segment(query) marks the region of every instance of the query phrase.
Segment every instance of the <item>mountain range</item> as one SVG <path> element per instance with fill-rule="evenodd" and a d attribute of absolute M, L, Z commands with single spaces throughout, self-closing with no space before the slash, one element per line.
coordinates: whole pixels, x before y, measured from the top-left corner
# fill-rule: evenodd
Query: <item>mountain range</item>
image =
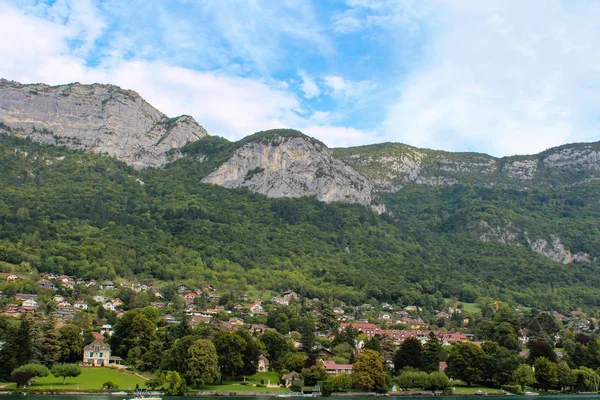
<path fill-rule="evenodd" d="M 96 178 L 107 191 L 101 209 L 111 205 L 110 192 L 131 197 L 130 189 L 138 193 L 140 203 L 160 194 L 189 214 L 195 191 L 214 192 L 221 196 L 243 197 L 241 204 L 252 209 L 248 214 L 273 213 L 279 231 L 280 223 L 328 232 L 330 242 L 320 250 L 290 246 L 286 238 L 284 248 L 268 246 L 265 253 L 246 263 L 221 253 L 216 259 L 206 252 L 206 247 L 217 245 L 212 238 L 190 244 L 183 227 L 161 226 L 170 244 L 186 242 L 204 261 L 235 262 L 246 272 L 258 268 L 257 260 L 270 264 L 291 263 L 288 267 L 306 275 L 293 284 L 300 290 L 318 292 L 313 276 L 327 276 L 326 269 L 335 270 L 326 282 L 336 287 L 339 298 L 346 288 L 360 297 L 422 302 L 425 295 L 473 301 L 485 297 L 502 297 L 517 304 L 551 307 L 593 306 L 600 301 L 593 287 L 598 270 L 600 206 L 598 202 L 600 169 L 600 143 L 567 144 L 533 155 L 496 158 L 485 154 L 444 152 L 394 143 L 330 149 L 325 144 L 296 130 L 282 129 L 260 132 L 235 142 L 211 135 L 190 116 L 168 117 L 148 104 L 138 93 L 110 85 L 76 83 L 54 86 L 0 80 L 0 131 L 3 154 L 3 183 L 13 197 L 5 192 L 0 208 L 4 211 L 2 237 L 6 249 L 13 248 L 18 237 L 33 233 L 17 217 L 19 192 L 26 174 L 34 181 L 54 173 L 77 187 L 79 171 L 61 171 L 66 156 L 95 166 L 102 171 Z M 395 262 L 377 269 L 371 290 L 368 282 L 356 283 L 339 268 L 360 247 L 360 259 L 369 263 Z M 127 225 L 126 219 L 137 220 L 143 215 L 154 221 L 157 210 L 148 205 L 131 208 L 115 204 L 114 223 Z M 84 213 L 63 210 L 68 220 L 92 220 L 91 226 L 104 230 L 112 217 L 86 218 Z M 354 219 L 371 227 L 377 248 L 367 249 L 369 231 L 349 234 L 348 223 Z M 112 270 L 116 275 L 132 273 L 164 278 L 147 266 Z M 15 249 L 25 258 L 36 254 L 38 268 L 48 268 L 42 249 Z M 379 281 L 387 276 L 400 279 L 393 293 L 381 290 Z M 221 274 L 231 269 L 207 262 L 204 275 Z M 48 217 L 53 212 L 27 198 L 32 209 L 38 209 L 37 218 Z M 233 207 L 204 198 L 200 207 Z M 184 186 L 173 192 L 165 189 L 169 178 Z M 279 241 L 281 237 L 265 228 L 263 240 Z M 304 252 L 301 267 L 291 254 L 292 248 Z M 351 265 L 362 278 L 370 266 Z M 110 169 L 121 171 L 119 180 L 110 179 Z M 443 290 L 443 280 L 452 280 L 453 290 Z M 28 155 L 18 162 L 7 157 L 24 153 Z M 557 300 L 543 298 L 560 288 Z M 257 218 L 247 224 L 274 224 Z M 0 250 L 0 261 L 11 263 L 5 254 Z M 272 287 L 259 280 L 250 285 Z M 323 211 L 328 217 L 310 219 Z M 38 189 L 52 183 L 40 181 Z M 45 172 L 33 172 L 35 164 Z M 316 255 L 320 251 L 328 253 L 324 258 Z M 78 273 L 91 273 L 78 267 Z M 165 187 L 156 189 L 159 180 Z M 102 261 L 91 257 L 89 263 Z"/>

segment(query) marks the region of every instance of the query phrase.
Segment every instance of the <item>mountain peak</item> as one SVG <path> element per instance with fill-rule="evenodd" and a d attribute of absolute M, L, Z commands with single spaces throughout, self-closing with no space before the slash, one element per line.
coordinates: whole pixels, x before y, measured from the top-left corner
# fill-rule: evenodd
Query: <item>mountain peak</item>
<path fill-rule="evenodd" d="M 174 148 L 180 148 L 188 142 L 196 140 L 207 135 L 207 131 L 190 116 L 182 116 L 170 118 L 146 102 L 137 92 L 123 89 L 115 85 L 73 83 L 64 85 L 52 86 L 41 84 L 23 84 L 3 79 L 0 82 L 0 121 L 12 128 L 12 132 L 18 136 L 29 137 L 37 141 L 109 154 L 137 168 L 163 165 L 167 160 L 167 153 Z"/>

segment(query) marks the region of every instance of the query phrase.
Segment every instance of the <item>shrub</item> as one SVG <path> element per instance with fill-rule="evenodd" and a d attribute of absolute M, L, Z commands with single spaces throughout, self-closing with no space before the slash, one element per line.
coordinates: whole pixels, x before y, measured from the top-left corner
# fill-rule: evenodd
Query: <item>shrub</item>
<path fill-rule="evenodd" d="M 523 391 L 520 385 L 505 385 L 501 387 L 504 391 L 514 394 L 523 394 Z"/>
<path fill-rule="evenodd" d="M 109 390 L 118 389 L 118 385 L 117 385 L 110 381 L 107 381 L 103 383 L 102 388 L 103 389 Z"/>

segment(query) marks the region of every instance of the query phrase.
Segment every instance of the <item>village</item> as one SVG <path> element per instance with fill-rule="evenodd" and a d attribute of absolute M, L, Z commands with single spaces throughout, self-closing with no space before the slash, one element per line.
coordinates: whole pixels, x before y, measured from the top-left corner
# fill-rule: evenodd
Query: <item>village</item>
<path fill-rule="evenodd" d="M 420 306 L 410 305 L 402 307 L 383 302 L 379 304 L 346 305 L 342 302 L 325 303 L 317 299 L 304 298 L 293 290 L 287 290 L 274 296 L 258 299 L 243 293 L 236 296 L 226 290 L 220 290 L 210 284 L 199 287 L 189 287 L 184 284 L 159 286 L 150 284 L 76 279 L 68 275 L 40 274 L 38 279 L 12 273 L 6 275 L 0 300 L 3 307 L 0 315 L 21 319 L 28 315 L 36 315 L 50 320 L 58 328 L 75 324 L 92 335 L 83 341 L 78 364 L 85 367 L 102 367 L 137 369 L 142 363 L 122 348 L 117 356 L 111 345 L 116 325 L 125 316 L 136 310 L 141 310 L 154 317 L 153 329 L 176 327 L 183 323 L 191 330 L 208 327 L 215 332 L 246 332 L 252 337 L 261 337 L 270 332 L 281 336 L 294 354 L 302 354 L 301 362 L 288 362 L 267 347 L 258 349 L 251 367 L 254 373 L 279 372 L 277 376 L 271 375 L 263 385 L 267 388 L 291 388 L 297 380 L 311 380 L 306 357 L 310 355 L 320 370 L 329 377 L 353 374 L 356 360 L 364 353 L 376 348 L 382 358 L 382 367 L 391 372 L 398 370 L 398 351 L 410 343 L 426 347 L 433 339 L 447 354 L 457 344 L 474 343 L 481 347 L 482 339 L 480 332 L 485 323 L 478 312 L 468 312 L 459 304 L 439 311 L 427 322 L 422 318 L 425 314 Z M 558 342 L 564 329 L 578 333 L 590 332 L 594 327 L 595 320 L 589 319 L 582 312 L 576 311 L 566 317 L 556 312 L 548 313 L 560 328 L 553 332 L 553 341 Z M 527 357 L 529 340 L 527 327 L 515 330 L 517 343 L 512 349 L 520 350 L 520 357 Z M 314 325 L 309 329 L 291 320 L 290 309 Z M 445 372 L 447 367 L 447 357 L 440 357 L 434 371 Z M 496 303 L 492 311 L 497 313 L 500 306 Z M 28 293 L 21 293 L 18 288 L 25 288 Z"/>

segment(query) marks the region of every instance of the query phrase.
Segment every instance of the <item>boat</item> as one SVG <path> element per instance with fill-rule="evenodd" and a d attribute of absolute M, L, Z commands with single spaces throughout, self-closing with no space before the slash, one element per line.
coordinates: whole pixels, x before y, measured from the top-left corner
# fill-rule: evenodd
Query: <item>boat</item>
<path fill-rule="evenodd" d="M 535 392 L 531 392 L 529 391 L 524 393 L 525 396 L 540 396 L 540 393 Z"/>
<path fill-rule="evenodd" d="M 128 399 L 130 400 L 142 400 L 140 399 L 147 400 L 162 400 L 162 398 L 157 396 L 147 396 L 147 389 L 135 389 L 137 390 L 133 393 L 135 397 Z M 123 399 L 126 400 L 128 400 L 127 399 Z"/>

